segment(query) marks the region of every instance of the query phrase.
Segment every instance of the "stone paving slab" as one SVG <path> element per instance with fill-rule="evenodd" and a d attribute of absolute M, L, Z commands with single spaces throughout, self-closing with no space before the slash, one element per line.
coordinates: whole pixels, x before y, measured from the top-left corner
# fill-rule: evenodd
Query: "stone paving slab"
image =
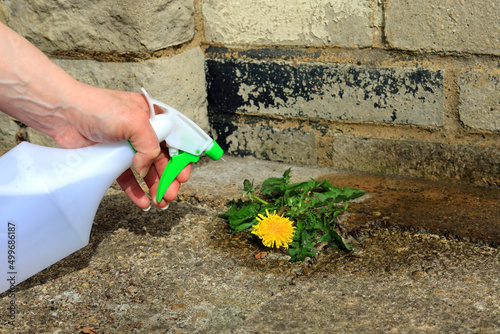
<path fill-rule="evenodd" d="M 238 328 L 234 333 L 378 333 L 498 333 L 500 329 L 500 283 L 498 274 L 500 267 L 498 251 L 445 240 L 437 236 L 381 230 L 372 234 L 360 244 L 354 254 L 349 256 L 335 250 L 324 252 L 309 274 L 296 278 L 296 284 L 289 287 L 255 309 Z M 408 261 L 400 261 L 405 257 L 412 258 Z M 397 254 L 386 256 L 394 250 Z"/>
<path fill-rule="evenodd" d="M 405 230 L 396 227 L 368 224 L 344 236 L 355 250 L 349 253 L 329 247 L 322 248 L 317 260 L 291 264 L 286 254 L 280 251 L 266 249 L 247 233 L 229 234 L 225 222 L 215 216 L 224 210 L 223 203 L 228 199 L 240 196 L 239 185 L 245 177 L 259 184 L 269 176 L 279 176 L 291 165 L 265 162 L 249 158 L 227 158 L 225 162 L 205 162 L 195 168 L 191 179 L 183 188 L 179 201 L 171 204 L 169 210 L 144 212 L 133 206 L 125 195 L 112 189 L 104 199 L 95 220 L 89 245 L 17 287 L 15 296 L 0 295 L 0 333 L 289 333 L 374 332 L 417 333 L 426 332 L 491 333 L 500 332 L 500 281 L 500 253 L 498 248 L 447 238 L 441 235 Z M 293 166 L 293 182 L 322 176 L 328 169 Z M 8 325 L 8 306 L 13 300 L 15 304 L 15 326 Z M 268 256 L 258 260 L 254 254 L 268 250 Z"/>

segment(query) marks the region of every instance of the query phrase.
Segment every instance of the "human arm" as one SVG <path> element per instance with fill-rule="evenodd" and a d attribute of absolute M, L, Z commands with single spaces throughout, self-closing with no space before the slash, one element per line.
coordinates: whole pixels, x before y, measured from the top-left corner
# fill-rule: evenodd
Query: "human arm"
<path fill-rule="evenodd" d="M 149 121 L 149 108 L 147 102 L 142 94 L 104 89 L 84 84 L 74 79 L 24 38 L 0 22 L 0 110 L 29 126 L 52 137 L 60 145 L 67 148 L 85 147 L 96 143 L 129 140 L 137 151 L 132 162 L 135 169 L 145 181 L 150 190 L 154 194 L 158 185 L 159 178 L 169 159 L 167 151 L 159 145 L 156 135 Z M 131 170 L 127 170 L 117 180 L 122 188 L 135 204 L 144 209 L 149 207 L 149 199 L 137 182 Z M 186 167 L 169 188 L 162 201 L 158 205 L 165 208 L 168 201 L 175 199 L 181 183 L 188 180 L 190 173 L 190 167 Z"/>

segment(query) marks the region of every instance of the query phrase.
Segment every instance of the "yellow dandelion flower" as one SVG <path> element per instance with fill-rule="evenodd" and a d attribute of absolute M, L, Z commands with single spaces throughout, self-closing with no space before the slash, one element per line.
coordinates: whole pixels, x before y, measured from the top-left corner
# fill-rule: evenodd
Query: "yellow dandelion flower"
<path fill-rule="evenodd" d="M 267 217 L 260 214 L 255 218 L 260 222 L 255 225 L 254 224 L 252 233 L 258 236 L 266 247 L 277 247 L 275 248 L 284 247 L 286 250 L 292 241 L 293 235 L 294 237 L 296 227 L 292 226 L 292 221 L 285 217 L 276 215 L 276 211 L 271 216 L 266 208 Z"/>

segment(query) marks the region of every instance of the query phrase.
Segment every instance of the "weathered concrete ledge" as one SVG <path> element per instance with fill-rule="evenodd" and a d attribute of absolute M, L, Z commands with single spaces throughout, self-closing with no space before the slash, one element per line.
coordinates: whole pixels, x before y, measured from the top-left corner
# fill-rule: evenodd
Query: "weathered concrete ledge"
<path fill-rule="evenodd" d="M 369 194 L 350 204 L 349 219 L 346 218 L 347 229 L 353 229 L 376 222 L 385 226 L 394 226 L 427 231 L 466 240 L 489 244 L 496 246 L 500 246 L 500 208 L 500 189 L 496 187 L 477 186 L 464 183 L 403 177 L 393 175 L 352 172 L 329 168 L 298 165 L 291 162 L 283 163 L 259 160 L 251 157 L 242 158 L 226 156 L 224 161 L 213 162 L 207 159 L 205 164 L 194 167 L 193 174 L 188 183 L 184 184 L 181 189 L 182 199 L 195 198 L 196 202 L 221 204 L 230 199 L 237 199 L 242 195 L 243 180 L 247 179 L 254 182 L 254 186 L 260 186 L 264 180 L 270 177 L 281 177 L 286 169 L 291 168 L 291 183 L 311 179 L 328 179 L 334 186 L 364 189 Z"/>

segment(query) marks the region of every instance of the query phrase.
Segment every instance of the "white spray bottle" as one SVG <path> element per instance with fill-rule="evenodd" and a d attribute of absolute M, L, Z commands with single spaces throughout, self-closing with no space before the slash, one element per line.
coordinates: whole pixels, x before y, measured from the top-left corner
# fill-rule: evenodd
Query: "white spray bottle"
<path fill-rule="evenodd" d="M 109 144 L 101 144 L 79 149 L 62 149 L 45 147 L 23 142 L 5 154 L 0 159 L 0 293 L 9 290 L 13 291 L 16 285 L 88 244 L 92 225 L 98 207 L 106 191 L 118 176 L 131 166 L 135 151 L 128 141 Z M 160 142 L 164 140 L 169 148 L 170 160 L 161 178 L 156 197 L 161 199 L 171 183 L 183 168 L 191 162 L 197 162 L 202 152 L 214 160 L 222 157 L 223 152 L 219 145 L 191 120 L 170 106 L 149 97 L 144 88 L 143 91 L 149 103 L 151 115 L 150 121 Z M 155 115 L 154 104 L 165 110 L 163 114 Z"/>

